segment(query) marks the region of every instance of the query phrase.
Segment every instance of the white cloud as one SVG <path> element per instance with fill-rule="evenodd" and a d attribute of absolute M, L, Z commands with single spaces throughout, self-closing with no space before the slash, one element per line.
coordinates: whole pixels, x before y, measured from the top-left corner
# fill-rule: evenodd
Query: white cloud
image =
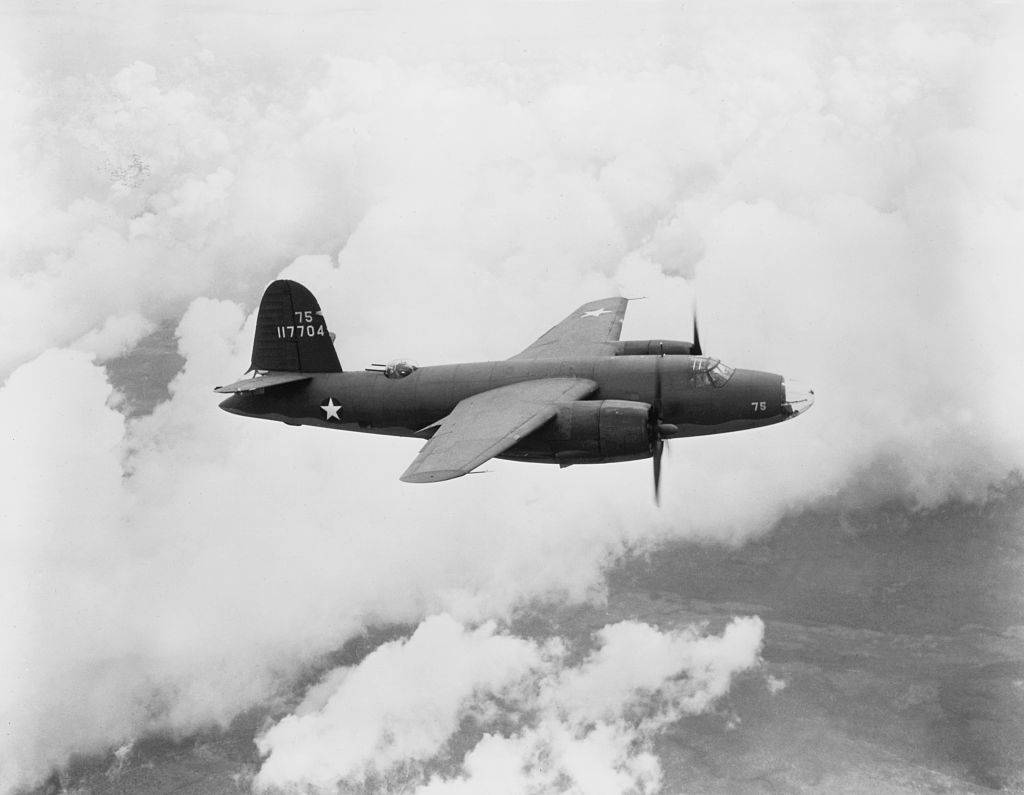
<path fill-rule="evenodd" d="M 751 667 L 757 662 L 763 630 L 763 623 L 756 618 L 734 620 L 720 637 L 701 637 L 695 629 L 666 635 L 646 623 L 624 622 L 606 627 L 599 632 L 600 650 L 581 666 L 563 675 L 556 698 L 559 708 L 579 721 L 597 721 L 630 705 L 632 695 L 638 691 L 650 694 L 662 689 L 669 702 L 662 706 L 667 714 L 650 714 L 650 705 L 642 704 L 641 716 L 661 722 L 676 718 L 681 714 L 695 714 L 705 711 L 713 701 L 726 693 L 733 672 Z M 690 674 L 686 679 L 673 680 L 682 667 Z"/>
<path fill-rule="evenodd" d="M 783 690 L 787 687 L 788 683 L 786 680 L 769 675 L 766 678 L 766 684 L 770 693 L 774 695 Z"/>
<path fill-rule="evenodd" d="M 102 373 L 84 352 L 49 351 L 13 374 L 0 392 L 0 419 L 5 446 L 5 492 L 0 553 L 0 577 L 5 584 L 0 597 L 3 631 L 0 640 L 0 667 L 6 672 L 0 692 L 0 709 L 9 727 L 0 741 L 0 791 L 35 780 L 50 765 L 64 763 L 71 748 L 101 736 L 104 743 L 131 730 L 130 722 L 106 707 L 93 711 L 92 705 L 119 701 L 116 693 L 132 683 L 119 680 L 124 660 L 135 652 L 131 613 L 122 617 L 118 605 L 128 572 L 120 566 L 122 535 L 117 517 L 121 510 L 121 471 L 118 463 L 125 419 L 106 404 L 113 394 Z M 77 698 L 60 686 L 66 675 L 85 686 Z M 78 443 L 73 451 L 67 450 L 68 431 Z M 63 499 L 68 493 L 88 498 Z M 113 633 L 102 632 L 111 625 L 119 629 Z"/>
<path fill-rule="evenodd" d="M 499 633 L 491 622 L 471 631 L 443 614 L 426 619 L 408 640 L 384 644 L 355 667 L 333 671 L 307 702 L 267 731 L 257 742 L 265 758 L 256 783 L 263 790 L 360 788 L 368 782 L 385 782 L 389 791 L 416 791 L 422 793 L 556 791 L 610 792 L 656 792 L 661 780 L 660 766 L 647 744 L 657 731 L 684 715 L 705 712 L 726 692 L 733 676 L 758 664 L 764 626 L 758 618 L 735 619 L 720 636 L 703 636 L 694 629 L 664 632 L 645 624 L 626 622 L 608 626 L 598 632 L 598 647 L 578 665 L 571 665 L 565 644 L 553 639 L 543 644 Z M 473 742 L 464 759 L 458 747 Z M 452 768 L 453 773 L 428 772 Z"/>
<path fill-rule="evenodd" d="M 385 644 L 340 678 L 336 689 L 320 710 L 284 718 L 259 741 L 261 749 L 273 752 L 261 769 L 261 781 L 269 783 L 306 782 L 325 788 L 345 779 L 360 780 L 372 775 L 385 775 L 390 768 L 433 758 L 458 727 L 461 707 L 477 692 L 498 694 L 540 664 L 540 651 L 528 641 L 496 634 L 491 624 L 469 632 L 448 616 L 435 616 L 424 621 L 408 641 Z"/>
<path fill-rule="evenodd" d="M 952 494 L 975 496 L 1019 461 L 1024 444 L 1015 408 L 1021 390 L 1020 219 L 1020 29 L 1012 12 L 972 8 L 742 9 L 723 17 L 713 6 L 503 9 L 452 6 L 345 14 L 318 5 L 268 17 L 230 6 L 181 14 L 112 3 L 67 14 L 25 16 L 5 30 L 0 83 L 0 358 L 4 480 L 2 669 L 22 672 L 5 683 L 0 703 L 12 729 L 0 739 L 1 789 L 32 782 L 76 753 L 118 746 L 155 727 L 179 731 L 223 720 L 275 693 L 299 669 L 371 622 L 416 621 L 439 610 L 479 623 L 533 597 L 583 599 L 601 593 L 601 567 L 626 544 L 680 534 L 738 540 L 763 531 L 789 508 L 838 493 L 867 502 L 897 497 L 932 506 Z M 254 306 L 263 285 L 283 270 L 315 289 L 348 368 L 404 353 L 424 363 L 510 356 L 582 301 L 618 291 L 650 297 L 629 309 L 627 337 L 686 337 L 690 288 L 679 276 L 697 274 L 705 347 L 735 365 L 775 370 L 815 381 L 819 405 L 799 421 L 763 431 L 677 443 L 666 465 L 661 512 L 651 508 L 649 463 L 559 471 L 494 462 L 494 475 L 417 489 L 395 482 L 416 443 L 318 433 L 224 416 L 210 390 L 247 367 Z M 111 356 L 165 318 L 177 318 L 185 368 L 154 415 L 126 424 L 102 369 L 88 355 Z M 655 787 L 656 765 L 610 729 L 581 745 L 561 719 L 520 736 L 483 738 L 466 760 L 463 779 L 475 782 L 537 748 L 602 749 L 615 775 Z M 565 709 L 578 714 L 601 705 L 581 671 L 565 674 Z M 706 672 L 721 683 L 751 643 L 739 623 L 731 665 Z M 672 703 L 701 705 L 713 686 L 672 692 Z M 631 628 L 657 651 L 685 643 Z M 591 660 L 620 701 L 628 684 Z M 655 661 L 620 673 L 658 680 Z"/>
<path fill-rule="evenodd" d="M 71 347 L 92 353 L 98 361 L 104 362 L 125 354 L 130 350 L 145 336 L 153 331 L 155 327 L 153 323 L 134 311 L 128 314 L 108 317 L 100 329 L 94 329 L 77 340 Z"/>
<path fill-rule="evenodd" d="M 239 711 L 268 697 L 318 655 L 375 621 L 414 621 L 431 610 L 448 609 L 469 620 L 503 613 L 530 597 L 585 599 L 600 585 L 600 567 L 608 552 L 639 529 L 627 519 L 629 502 L 602 506 L 537 490 L 548 471 L 536 471 L 511 488 L 470 482 L 454 489 L 403 490 L 389 459 L 411 457 L 416 443 L 351 437 L 341 458 L 335 436 L 235 420 L 219 411 L 210 385 L 246 365 L 251 325 L 234 304 L 198 298 L 178 328 L 186 367 L 171 385 L 172 399 L 149 416 L 129 423 L 111 406 L 117 396 L 86 352 L 52 351 L 15 370 L 0 393 L 10 492 L 5 500 L 2 544 L 5 588 L 4 669 L 23 673 L 4 682 L 3 712 L 15 729 L 0 740 L 5 788 L 31 781 L 75 752 L 97 751 L 154 730 L 188 731 L 209 723 L 226 722 Z M 549 522 L 556 508 L 580 531 L 557 533 Z"/>

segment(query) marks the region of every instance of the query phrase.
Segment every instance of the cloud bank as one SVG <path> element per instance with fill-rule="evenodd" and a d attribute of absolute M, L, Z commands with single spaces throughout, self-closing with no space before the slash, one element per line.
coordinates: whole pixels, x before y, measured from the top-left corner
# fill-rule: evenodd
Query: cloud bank
<path fill-rule="evenodd" d="M 4 787 L 31 781 L 76 752 L 98 751 L 147 731 L 187 732 L 212 722 L 226 722 L 242 709 L 274 694 L 307 666 L 373 622 L 411 622 L 440 609 L 470 621 L 507 613 L 528 598 L 584 600 L 600 592 L 600 568 L 609 555 L 640 534 L 626 493 L 617 505 L 588 501 L 585 490 L 561 499 L 543 494 L 543 471 L 498 490 L 481 481 L 467 491 L 425 489 L 404 493 L 386 459 L 415 453 L 416 444 L 357 438 L 347 450 L 356 457 L 339 466 L 337 437 L 225 422 L 209 390 L 223 372 L 242 369 L 251 329 L 236 306 L 201 298 L 188 310 L 177 331 L 186 366 L 171 385 L 172 398 L 151 415 L 129 423 L 118 410 L 119 397 L 87 352 L 53 349 L 14 371 L 0 393 L 11 485 L 4 507 L 4 548 L 0 573 L 13 587 L 4 590 L 5 631 L 0 666 L 16 674 L 5 684 L 0 708 L 15 730 L 4 736 Z M 556 532 L 550 520 L 556 508 L 574 532 Z"/>
<path fill-rule="evenodd" d="M 470 631 L 447 615 L 428 617 L 408 640 L 384 644 L 356 667 L 336 669 L 311 691 L 295 713 L 276 724 L 257 741 L 266 757 L 255 785 L 261 790 L 369 788 L 427 793 L 558 791 L 615 792 L 655 792 L 660 787 L 660 765 L 648 746 L 655 731 L 682 718 L 708 710 L 727 690 L 732 676 L 757 664 L 764 628 L 759 618 L 734 619 L 719 636 L 699 637 L 695 631 L 662 632 L 646 624 L 628 621 L 606 626 L 598 634 L 598 647 L 578 664 L 571 664 L 567 646 L 557 638 L 542 644 L 497 632 L 492 622 Z"/>
<path fill-rule="evenodd" d="M 1024 440 L 1016 412 L 1024 322 L 1016 309 L 1021 253 L 1020 109 L 1010 95 L 1022 72 L 1020 24 L 1012 9 L 819 7 L 790 9 L 500 7 L 338 12 L 313 5 L 269 17 L 232 8 L 178 15 L 111 4 L 65 14 L 13 16 L 0 77 L 0 294 L 0 407 L 8 494 L 3 509 L 0 669 L 14 672 L 0 691 L 0 789 L 32 783 L 75 754 L 120 745 L 148 731 L 190 732 L 269 698 L 364 626 L 451 614 L 458 639 L 482 646 L 517 642 L 482 623 L 532 599 L 599 599 L 602 566 L 622 548 L 673 535 L 739 540 L 764 531 L 788 510 L 828 497 L 859 505 L 895 499 L 929 507 L 953 495 L 973 498 L 1020 461 Z M 418 490 L 395 482 L 416 443 L 338 436 L 236 420 L 219 412 L 210 389 L 247 367 L 254 306 L 265 283 L 281 273 L 305 282 L 318 294 L 347 368 L 401 354 L 425 363 L 510 356 L 581 302 L 612 293 L 649 296 L 631 307 L 625 337 L 685 337 L 694 276 L 700 293 L 705 347 L 730 362 L 814 380 L 819 405 L 799 421 L 760 432 L 680 443 L 666 466 L 664 510 L 652 510 L 647 464 L 557 471 L 495 462 L 493 475 Z M 184 368 L 153 415 L 128 422 L 102 365 L 167 318 L 176 321 Z M 438 789 L 490 774 L 543 741 L 502 734 L 481 738 L 459 771 L 420 782 Z M 653 788 L 653 765 L 630 755 L 634 736 L 610 729 L 594 738 L 640 766 L 618 772 Z M 304 758 L 281 725 L 264 739 L 272 761 Z M 519 639 L 542 661 L 540 679 L 565 681 L 576 668 Z M 562 712 L 544 743 L 576 747 Z M 292 780 L 316 780 L 292 761 Z"/>

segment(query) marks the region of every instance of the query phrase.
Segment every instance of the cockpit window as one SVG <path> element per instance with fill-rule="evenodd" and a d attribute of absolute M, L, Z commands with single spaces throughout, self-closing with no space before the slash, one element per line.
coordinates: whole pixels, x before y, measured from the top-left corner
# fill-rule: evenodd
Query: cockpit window
<path fill-rule="evenodd" d="M 715 388 L 723 386 L 730 380 L 734 372 L 733 368 L 719 361 L 708 373 Z"/>
<path fill-rule="evenodd" d="M 691 366 L 693 371 L 694 385 L 698 387 L 713 387 L 717 388 L 725 385 L 733 375 L 734 369 L 723 363 L 719 360 L 711 357 L 693 357 Z"/>
<path fill-rule="evenodd" d="M 412 360 L 398 359 L 386 363 L 384 371 L 385 377 L 392 379 L 398 379 L 403 378 L 413 373 L 418 367 Z"/>

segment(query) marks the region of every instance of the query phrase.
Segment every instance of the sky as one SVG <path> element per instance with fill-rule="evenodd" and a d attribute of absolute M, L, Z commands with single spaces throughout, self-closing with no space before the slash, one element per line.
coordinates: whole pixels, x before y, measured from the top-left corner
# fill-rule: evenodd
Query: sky
<path fill-rule="evenodd" d="M 435 792 L 525 788 L 655 792 L 666 785 L 666 764 L 656 748 L 667 730 L 715 710 L 738 676 L 771 681 L 760 659 L 772 631 L 757 614 L 724 614 L 718 623 L 662 624 L 627 615 L 586 632 L 518 634 L 514 618 L 525 608 L 606 604 L 606 570 L 625 554 L 687 540 L 749 546 L 794 515 L 826 505 L 856 513 L 894 504 L 923 513 L 953 501 L 982 504 L 1024 457 L 1024 433 L 1016 409 L 1022 389 L 1021 239 L 1022 27 L 1012 6 L 970 4 L 508 4 L 179 6 L 109 3 L 6 6 L 0 39 L 0 295 L 0 422 L 4 427 L 0 631 L 0 791 L 35 785 L 80 754 L 102 754 L 160 731 L 176 737 L 227 723 L 256 704 L 287 704 L 255 740 L 261 761 L 253 786 L 267 790 L 378 786 Z M 219 411 L 212 386 L 233 380 L 248 367 L 256 304 L 266 283 L 280 276 L 300 280 L 317 294 L 346 369 L 405 355 L 423 364 L 507 358 L 581 303 L 608 295 L 647 296 L 630 306 L 622 338 L 687 337 L 693 296 L 699 296 L 703 347 L 729 364 L 784 373 L 814 383 L 818 404 L 797 421 L 754 432 L 676 442 L 666 462 L 660 510 L 651 505 L 649 462 L 561 470 L 495 461 L 491 474 L 422 488 L 397 482 L 418 444 L 246 422 Z M 116 367 L 155 331 L 171 327 L 180 358 L 164 401 L 140 413 Z M 370 628 L 410 628 L 353 664 L 324 668 L 332 653 Z M 314 671 L 317 683 L 288 701 Z"/>

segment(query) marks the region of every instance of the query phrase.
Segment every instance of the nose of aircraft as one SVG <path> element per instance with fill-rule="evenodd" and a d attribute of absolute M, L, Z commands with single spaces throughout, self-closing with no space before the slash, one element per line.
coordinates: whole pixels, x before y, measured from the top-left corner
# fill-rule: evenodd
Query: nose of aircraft
<path fill-rule="evenodd" d="M 784 414 L 790 419 L 804 412 L 814 404 L 814 391 L 811 386 L 798 380 L 786 378 L 783 382 L 783 398 L 782 409 Z"/>

